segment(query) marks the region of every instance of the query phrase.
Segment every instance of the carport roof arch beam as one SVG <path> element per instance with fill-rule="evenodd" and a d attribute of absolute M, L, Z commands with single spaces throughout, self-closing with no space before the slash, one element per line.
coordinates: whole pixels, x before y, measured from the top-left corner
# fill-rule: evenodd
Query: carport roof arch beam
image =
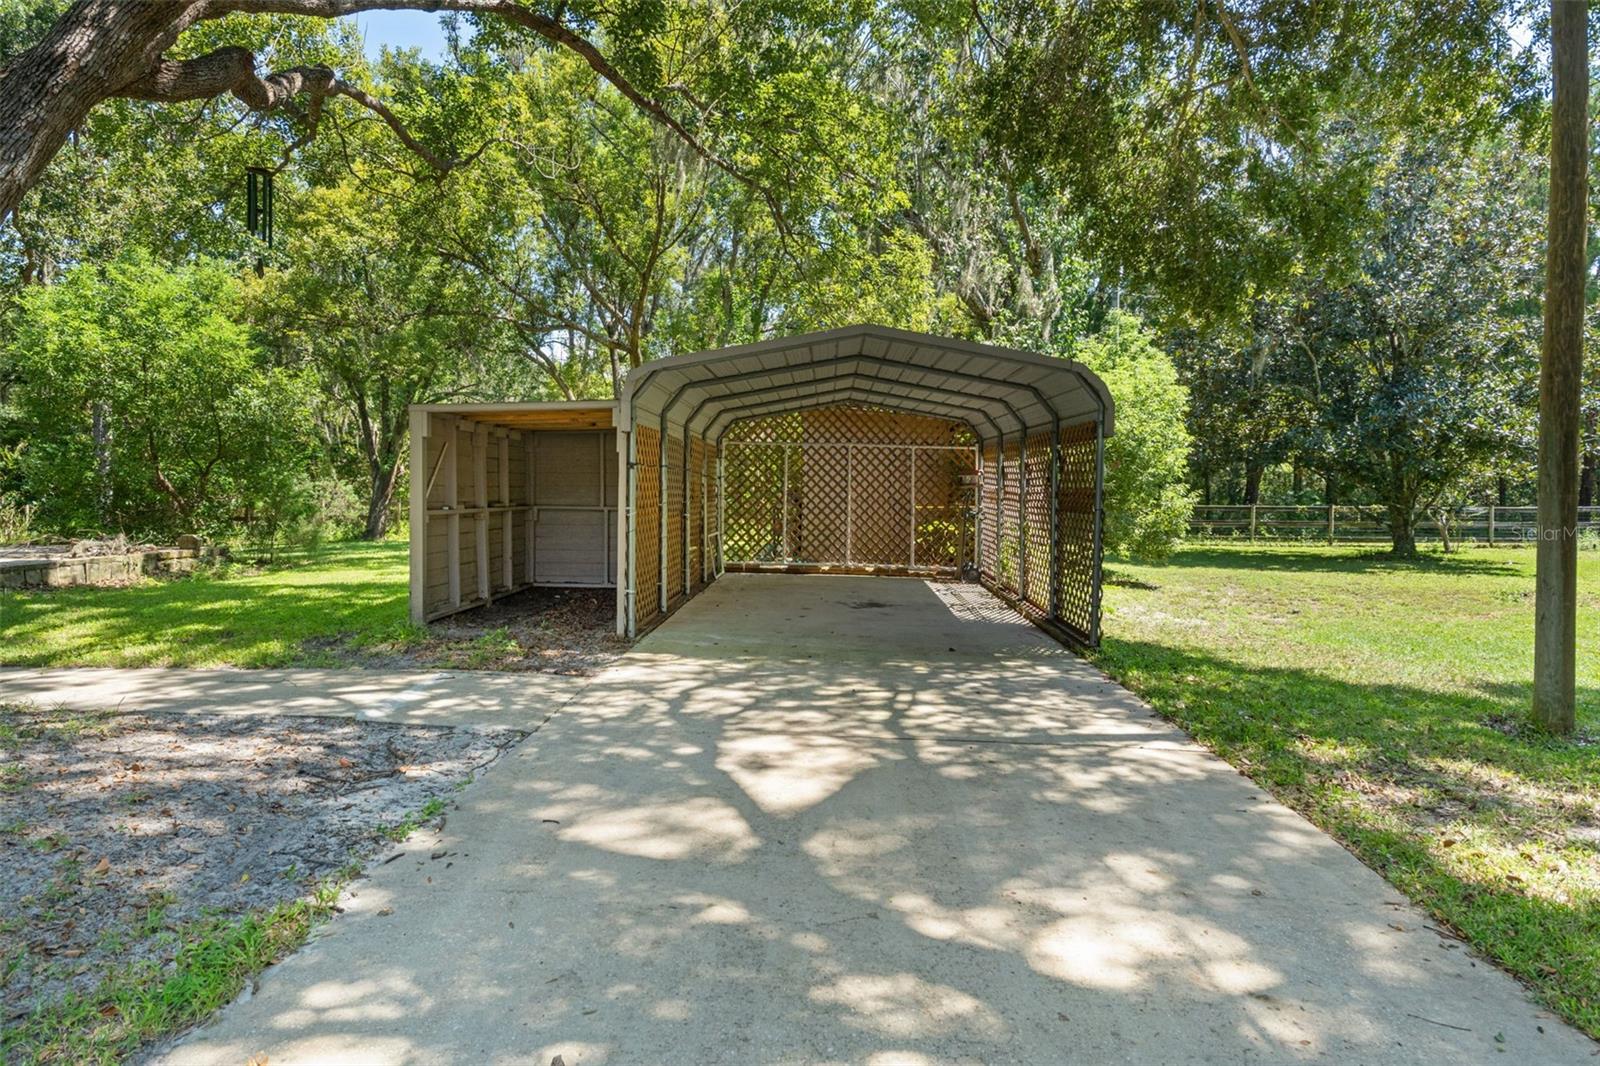
<path fill-rule="evenodd" d="M 776 416 L 833 406 L 843 403 L 858 403 L 901 414 L 924 416 L 958 422 L 972 432 L 977 439 L 984 439 L 972 422 L 905 401 L 886 399 L 852 386 L 845 386 L 801 399 L 769 400 L 746 408 L 725 412 L 733 415 L 720 429 L 717 436 L 706 438 L 714 444 L 718 444 L 729 429 L 740 421 Z"/>
<path fill-rule="evenodd" d="M 706 397 L 688 416 L 689 425 L 694 426 L 703 407 L 718 401 L 738 400 L 719 404 L 717 412 L 703 427 L 707 439 L 717 440 L 733 422 L 752 416 L 743 412 L 755 407 L 766 408 L 788 402 L 806 402 L 821 396 L 851 390 L 857 394 L 851 400 L 882 406 L 899 406 L 908 412 L 961 421 L 983 440 L 990 436 L 978 428 L 979 421 L 986 422 L 997 436 L 1005 432 L 988 408 L 964 404 L 963 399 L 967 394 L 960 390 L 941 386 L 920 386 L 921 394 L 914 396 L 888 393 L 872 384 L 882 379 L 852 371 L 817 377 L 802 383 L 784 383 L 742 390 L 734 397 Z M 1016 411 L 1007 401 L 1002 403 L 1012 419 L 1020 424 Z M 930 401 L 927 395 L 934 393 L 955 399 Z"/>
<path fill-rule="evenodd" d="M 653 361 L 631 371 L 619 407 L 619 428 L 630 429 L 635 422 L 682 429 L 691 421 L 682 399 L 693 396 L 707 428 L 719 421 L 722 411 L 755 390 L 738 388 L 743 382 L 793 388 L 797 398 L 807 391 L 819 393 L 832 382 L 816 373 L 821 369 L 856 364 L 865 402 L 878 402 L 870 397 L 920 402 L 932 413 L 972 423 L 974 411 L 982 411 L 997 428 L 1007 422 L 1006 431 L 1040 431 L 1079 421 L 1100 420 L 1106 434 L 1112 433 L 1113 404 L 1104 384 L 1080 364 L 1027 352 L 878 326 L 864 325 Z M 934 395 L 960 391 L 962 402 L 949 402 Z"/>

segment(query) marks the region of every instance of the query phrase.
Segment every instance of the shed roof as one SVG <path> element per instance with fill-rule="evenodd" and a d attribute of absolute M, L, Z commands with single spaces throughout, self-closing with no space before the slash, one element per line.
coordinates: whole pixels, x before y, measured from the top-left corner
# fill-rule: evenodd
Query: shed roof
<path fill-rule="evenodd" d="M 558 430 L 606 429 L 613 427 L 617 401 L 529 401 L 493 403 L 445 403 L 412 405 L 412 409 L 444 414 L 454 414 L 464 419 L 509 429 Z"/>
<path fill-rule="evenodd" d="M 982 440 L 1037 432 L 1103 417 L 1105 434 L 1113 431 L 1113 402 L 1102 380 L 1078 363 L 1028 352 L 873 325 L 859 325 L 652 361 L 630 371 L 618 410 L 618 427 L 631 430 L 633 423 L 717 440 L 733 421 L 835 403 L 863 403 L 966 422 Z"/>

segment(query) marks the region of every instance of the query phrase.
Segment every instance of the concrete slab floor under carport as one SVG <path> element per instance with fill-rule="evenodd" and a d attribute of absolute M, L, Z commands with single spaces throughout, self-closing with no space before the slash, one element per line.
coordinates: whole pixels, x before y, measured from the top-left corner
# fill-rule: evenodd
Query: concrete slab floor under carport
<path fill-rule="evenodd" d="M 1429 929 L 1425 917 L 1335 843 L 974 586 L 859 577 L 728 575 L 660 627 L 470 790 L 441 835 L 414 840 L 403 859 L 377 867 L 315 944 L 265 974 L 256 992 L 161 1058 L 169 1063 L 308 1062 L 663 1063 L 1468 1062 L 1586 1062 L 1597 1046 L 1540 1010 L 1511 978 Z"/>

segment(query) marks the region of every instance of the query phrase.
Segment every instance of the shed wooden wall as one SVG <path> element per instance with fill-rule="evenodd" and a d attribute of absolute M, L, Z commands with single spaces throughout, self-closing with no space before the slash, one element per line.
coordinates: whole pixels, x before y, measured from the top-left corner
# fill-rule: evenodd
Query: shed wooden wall
<path fill-rule="evenodd" d="M 721 519 L 717 449 L 699 436 L 690 436 L 687 455 L 681 435 L 668 436 L 664 448 L 659 431 L 641 424 L 633 430 L 635 493 L 633 502 L 632 554 L 635 564 L 633 608 L 636 633 L 656 625 L 689 598 L 715 579 L 720 568 Z M 666 483 L 665 497 L 660 490 L 663 472 Z"/>

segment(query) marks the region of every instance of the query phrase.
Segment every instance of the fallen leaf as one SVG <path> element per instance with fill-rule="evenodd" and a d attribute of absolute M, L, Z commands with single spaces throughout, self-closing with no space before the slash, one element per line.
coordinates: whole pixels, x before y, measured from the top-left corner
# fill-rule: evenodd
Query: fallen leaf
<path fill-rule="evenodd" d="M 108 856 L 103 856 L 93 870 L 94 874 L 102 876 L 108 873 L 111 867 Z"/>
<path fill-rule="evenodd" d="M 338 765 L 342 768 L 351 768 L 354 764 L 348 757 L 340 757 L 338 760 Z"/>

